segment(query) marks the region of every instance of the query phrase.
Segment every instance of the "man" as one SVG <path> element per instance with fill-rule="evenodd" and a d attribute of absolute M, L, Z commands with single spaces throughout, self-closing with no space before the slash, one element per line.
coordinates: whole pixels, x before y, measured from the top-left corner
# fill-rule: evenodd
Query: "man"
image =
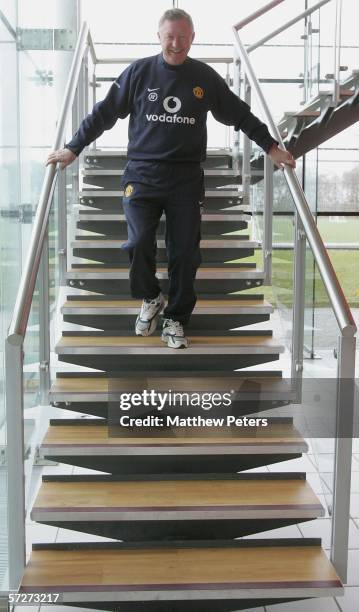
<path fill-rule="evenodd" d="M 128 240 L 123 247 L 128 250 L 131 264 L 130 281 L 132 297 L 143 299 L 142 307 L 136 321 L 135 330 L 137 335 L 148 336 L 155 331 L 160 313 L 164 310 L 162 339 L 170 348 L 185 348 L 189 345 L 182 328 L 188 321 L 195 305 L 194 279 L 200 262 L 200 206 L 203 195 L 203 172 L 200 164 L 206 157 L 206 118 L 209 110 L 218 121 L 242 130 L 266 152 L 277 166 L 289 165 L 295 167 L 295 161 L 290 153 L 281 149 L 269 133 L 267 127 L 251 113 L 249 107 L 230 91 L 224 80 L 208 65 L 187 57 L 195 34 L 191 16 L 181 9 L 170 9 L 160 19 L 158 36 L 162 49 L 161 54 L 136 61 L 127 68 L 112 85 L 105 99 L 96 104 L 91 114 L 84 119 L 74 137 L 64 148 L 50 154 L 46 163 L 60 163 L 62 168 L 70 164 L 83 149 L 106 130 L 112 128 L 118 119 L 130 115 L 129 128 L 128 161 L 123 178 L 124 195 L 123 206 L 128 226 Z M 163 211 L 166 217 L 166 238 L 169 284 L 167 307 L 156 276 L 156 230 Z"/>

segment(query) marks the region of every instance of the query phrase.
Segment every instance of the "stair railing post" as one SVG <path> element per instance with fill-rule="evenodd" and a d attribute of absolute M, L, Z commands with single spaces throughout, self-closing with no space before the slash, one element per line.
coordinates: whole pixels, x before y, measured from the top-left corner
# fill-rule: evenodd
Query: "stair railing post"
<path fill-rule="evenodd" d="M 245 135 L 243 135 L 243 152 L 242 175 L 243 197 L 243 204 L 249 205 L 250 201 L 251 170 L 250 166 L 251 146 L 251 142 L 249 138 Z M 244 77 L 244 100 L 250 107 L 251 99 L 251 87 L 246 75 Z"/>
<path fill-rule="evenodd" d="M 237 52 L 234 47 L 233 64 L 233 92 L 240 98 L 241 80 L 241 63 Z M 240 131 L 233 130 L 233 142 L 232 161 L 232 165 L 234 173 L 237 177 L 240 173 L 240 164 L 239 160 L 240 146 Z"/>
<path fill-rule="evenodd" d="M 49 396 L 50 384 L 50 305 L 49 292 L 50 288 L 49 277 L 49 234 L 47 229 L 44 238 L 42 253 L 40 262 L 38 278 L 39 298 L 39 367 L 40 389 L 40 405 L 47 405 Z"/>
<path fill-rule="evenodd" d="M 7 513 L 9 550 L 9 589 L 17 591 L 21 582 L 25 566 L 26 556 L 25 531 L 25 488 L 24 455 L 23 403 L 23 337 L 17 334 L 6 337 L 5 346 L 5 353 L 6 375 L 5 383 L 6 403 L 6 447 L 7 469 L 7 488 L 8 506 Z"/>
<path fill-rule="evenodd" d="M 76 126 L 76 130 L 79 124 L 84 118 L 87 114 L 86 95 L 86 86 L 88 75 L 88 67 L 87 63 L 88 59 L 88 51 L 89 47 L 87 43 L 87 49 L 82 60 L 77 91 L 78 111 L 78 125 Z"/>
<path fill-rule="evenodd" d="M 84 116 L 88 115 L 89 109 L 89 78 L 88 57 L 88 53 L 87 53 L 84 58 L 84 83 L 83 81 L 84 92 L 83 96 L 84 102 Z"/>
<path fill-rule="evenodd" d="M 78 201 L 79 185 L 80 160 L 78 156 L 68 168 L 58 174 L 63 174 L 63 181 L 61 189 L 61 198 L 64 203 L 66 200 L 66 178 L 69 178 L 71 172 L 71 204 Z M 74 134 L 77 130 L 79 125 L 83 118 L 83 59 L 81 65 L 78 82 L 73 102 L 72 111 L 72 119 L 71 134 Z M 67 210 L 65 205 L 65 210 L 67 215 Z M 59 198 L 59 206 L 61 202 Z M 67 238 L 66 240 L 66 248 L 67 246 Z"/>
<path fill-rule="evenodd" d="M 58 170 L 57 186 L 58 194 L 58 254 L 59 280 L 60 286 L 66 286 L 67 260 L 67 255 L 68 251 L 67 246 L 67 194 L 66 183 L 67 169 Z M 74 170 L 73 177 L 73 181 L 76 182 L 76 170 Z"/>
<path fill-rule="evenodd" d="M 303 47 L 304 54 L 303 61 L 303 99 L 302 103 L 304 104 L 310 99 L 312 86 L 311 83 L 312 75 L 311 77 L 312 61 L 312 14 L 310 13 L 304 17 L 304 33 L 301 38 L 304 40 Z"/>
<path fill-rule="evenodd" d="M 352 336 L 340 336 L 338 346 L 336 425 L 336 433 L 334 463 L 333 497 L 332 518 L 331 549 L 331 560 L 338 574 L 343 582 L 347 581 L 348 546 L 349 534 L 350 506 L 351 474 L 352 448 L 355 382 L 355 367 L 356 339 Z"/>
<path fill-rule="evenodd" d="M 334 59 L 333 82 L 333 104 L 337 104 L 340 99 L 340 72 L 341 38 L 341 27 L 342 5 L 342 0 L 336 0 L 335 23 L 334 51 Z"/>
<path fill-rule="evenodd" d="M 263 222 L 264 227 L 263 236 L 263 253 L 264 285 L 271 285 L 272 279 L 272 246 L 273 238 L 272 240 L 273 232 L 273 174 L 274 170 L 273 163 L 267 154 L 264 163 L 264 199 Z"/>
<path fill-rule="evenodd" d="M 293 306 L 292 327 L 293 331 L 292 338 L 292 347 L 291 380 L 301 382 L 303 370 L 304 325 L 305 299 L 305 269 L 306 247 L 306 237 L 305 232 L 297 210 L 295 212 L 294 249 L 294 285 Z"/>
<path fill-rule="evenodd" d="M 92 84 L 92 105 L 93 107 L 96 103 L 97 97 L 96 87 L 97 89 L 96 74 L 96 62 L 93 66 L 92 79 L 91 86 Z M 95 150 L 97 148 L 96 141 L 95 139 L 91 144 L 91 148 Z"/>

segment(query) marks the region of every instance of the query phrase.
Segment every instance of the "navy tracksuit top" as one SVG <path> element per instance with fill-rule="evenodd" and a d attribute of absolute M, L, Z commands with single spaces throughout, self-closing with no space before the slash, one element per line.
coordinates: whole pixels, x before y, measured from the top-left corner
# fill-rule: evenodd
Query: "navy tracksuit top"
<path fill-rule="evenodd" d="M 105 99 L 94 106 L 92 113 L 85 118 L 73 138 L 66 146 L 77 155 L 89 144 L 100 136 L 104 131 L 113 127 L 118 118 L 124 118 L 130 115 L 128 134 L 128 160 L 175 163 L 191 162 L 198 163 L 206 159 L 207 132 L 206 125 L 207 112 L 211 111 L 216 120 L 224 124 L 234 126 L 236 130 L 241 130 L 267 152 L 276 141 L 271 136 L 265 124 L 252 114 L 248 105 L 237 97 L 229 88 L 223 78 L 207 64 L 188 57 L 182 65 L 174 66 L 167 64 L 161 54 L 134 61 L 112 84 Z"/>

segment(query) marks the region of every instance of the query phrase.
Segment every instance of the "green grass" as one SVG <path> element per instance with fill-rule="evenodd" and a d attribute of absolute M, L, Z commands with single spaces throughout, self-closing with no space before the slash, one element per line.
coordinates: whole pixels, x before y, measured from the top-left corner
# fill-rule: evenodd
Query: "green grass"
<path fill-rule="evenodd" d="M 332 242 L 345 243 L 350 242 L 359 243 L 359 218 L 355 217 L 347 217 L 344 222 L 336 220 L 331 221 L 328 217 L 318 219 L 318 228 L 324 242 Z M 293 239 L 293 232 L 292 217 L 274 217 L 273 224 L 273 238 L 274 242 L 291 242 Z"/>
<path fill-rule="evenodd" d="M 288 306 L 292 305 L 293 295 L 293 251 L 287 250 L 275 250 L 273 254 L 272 263 L 272 273 L 273 287 L 262 287 L 260 290 L 263 291 L 265 298 L 275 304 L 277 300 Z M 329 250 L 329 255 L 347 300 L 352 307 L 359 307 L 359 251 L 347 250 Z M 307 304 L 311 304 L 313 295 L 313 256 L 309 250 L 307 250 L 306 261 L 306 282 L 305 299 Z M 316 267 L 315 278 L 315 300 L 316 306 L 321 307 L 329 306 L 329 302 L 324 285 Z M 249 261 L 255 261 L 258 268 L 262 268 L 262 254 L 259 249 Z M 256 293 L 258 290 L 252 290 L 248 292 Z M 243 262 L 246 260 L 238 260 Z"/>

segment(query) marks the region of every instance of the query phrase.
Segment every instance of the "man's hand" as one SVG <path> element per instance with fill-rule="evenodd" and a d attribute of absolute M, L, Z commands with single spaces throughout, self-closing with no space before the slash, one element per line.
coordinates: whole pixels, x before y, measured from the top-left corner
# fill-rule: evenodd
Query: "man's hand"
<path fill-rule="evenodd" d="M 294 158 L 290 152 L 284 149 L 279 148 L 277 144 L 273 144 L 268 153 L 269 156 L 273 163 L 279 168 L 284 169 L 284 165 L 288 165 L 295 169 L 296 163 Z"/>
<path fill-rule="evenodd" d="M 59 163 L 61 169 L 63 169 L 70 164 L 76 159 L 76 155 L 70 150 L 65 148 L 51 152 L 47 159 L 46 165 Z"/>

